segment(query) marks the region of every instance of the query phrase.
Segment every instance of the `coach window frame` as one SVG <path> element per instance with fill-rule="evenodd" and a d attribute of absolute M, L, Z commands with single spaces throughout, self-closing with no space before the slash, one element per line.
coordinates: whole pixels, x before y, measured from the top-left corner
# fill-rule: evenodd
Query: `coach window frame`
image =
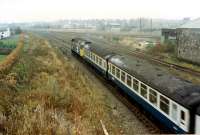
<path fill-rule="evenodd" d="M 126 72 L 125 72 L 121 70 L 121 75 L 120 80 L 124 83 L 126 83 Z"/>
<path fill-rule="evenodd" d="M 149 88 L 149 99 L 150 103 L 157 107 L 158 103 L 158 93 L 150 87 Z"/>
<path fill-rule="evenodd" d="M 132 86 L 133 90 L 137 92 L 139 92 L 139 80 L 135 79 L 137 78 L 132 78 L 133 85 Z M 137 82 L 137 83 L 136 84 L 136 82 Z"/>
<path fill-rule="evenodd" d="M 115 71 L 116 67 L 113 65 L 111 65 L 111 71 L 112 75 L 116 76 L 115 75 Z"/>
<path fill-rule="evenodd" d="M 140 83 L 140 94 L 143 98 L 148 99 L 148 86 L 141 82 Z"/>
<path fill-rule="evenodd" d="M 103 59 L 99 58 L 99 64 L 102 68 L 102 60 Z"/>
<path fill-rule="evenodd" d="M 132 76 L 128 74 L 126 74 L 126 81 L 127 87 L 128 85 L 131 89 L 132 87 Z"/>
<path fill-rule="evenodd" d="M 99 56 L 95 55 L 95 63 L 98 64 L 98 57 Z"/>
<path fill-rule="evenodd" d="M 164 112 L 165 114 L 169 115 L 170 111 L 170 100 L 162 95 L 160 95 L 160 102 L 159 100 L 160 104 L 160 107 L 159 105 L 160 110 Z M 163 107 L 164 107 L 164 108 L 163 109 Z M 168 108 L 165 108 L 166 107 Z M 166 109 L 168 110 L 165 110 Z"/>
<path fill-rule="evenodd" d="M 121 75 L 121 70 L 118 68 L 116 68 L 116 76 L 119 80 Z"/>

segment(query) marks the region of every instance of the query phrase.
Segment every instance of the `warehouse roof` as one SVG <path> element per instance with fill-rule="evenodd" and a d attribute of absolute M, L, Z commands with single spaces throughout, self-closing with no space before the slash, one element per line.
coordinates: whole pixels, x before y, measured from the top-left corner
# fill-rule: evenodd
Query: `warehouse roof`
<path fill-rule="evenodd" d="M 200 18 L 199 18 L 194 20 L 187 22 L 189 23 L 184 24 L 178 28 L 200 28 Z"/>

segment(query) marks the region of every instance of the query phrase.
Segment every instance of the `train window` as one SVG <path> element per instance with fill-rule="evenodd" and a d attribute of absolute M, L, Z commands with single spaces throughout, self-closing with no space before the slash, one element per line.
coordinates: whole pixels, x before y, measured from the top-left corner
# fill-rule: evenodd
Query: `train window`
<path fill-rule="evenodd" d="M 133 79 L 133 89 L 136 91 L 138 91 L 139 86 L 139 82 L 135 79 Z"/>
<path fill-rule="evenodd" d="M 132 83 L 132 80 L 130 75 L 127 75 L 127 85 L 131 87 Z"/>
<path fill-rule="evenodd" d="M 96 57 L 96 61 L 97 65 L 99 63 L 99 59 L 97 55 Z"/>
<path fill-rule="evenodd" d="M 95 56 L 96 55 L 92 54 L 92 58 L 95 63 Z"/>
<path fill-rule="evenodd" d="M 145 98 L 147 98 L 147 86 L 141 83 L 141 89 L 140 89 L 141 91 L 141 95 Z"/>
<path fill-rule="evenodd" d="M 94 62 L 96 62 L 96 58 L 97 58 L 95 54 L 94 56 Z"/>
<path fill-rule="evenodd" d="M 182 109 L 181 111 L 181 120 L 184 121 L 185 121 L 185 113 Z M 182 123 L 183 123 L 183 122 L 182 121 Z"/>
<path fill-rule="evenodd" d="M 111 72 L 111 65 L 109 63 L 108 68 L 109 72 Z"/>
<path fill-rule="evenodd" d="M 149 101 L 156 106 L 157 106 L 157 94 L 154 90 L 150 89 L 149 90 Z"/>
<path fill-rule="evenodd" d="M 115 66 L 112 65 L 112 74 L 115 75 Z"/>
<path fill-rule="evenodd" d="M 169 114 L 169 100 L 162 96 L 160 96 L 160 109 L 167 114 Z"/>
<path fill-rule="evenodd" d="M 120 69 L 116 68 L 116 74 L 117 78 L 121 79 L 120 78 Z"/>
<path fill-rule="evenodd" d="M 102 59 L 100 57 L 99 61 L 99 65 L 102 66 Z"/>
<path fill-rule="evenodd" d="M 93 60 L 93 53 L 91 53 L 91 60 Z"/>
<path fill-rule="evenodd" d="M 172 118 L 173 120 L 177 121 L 177 105 L 173 103 L 172 104 L 172 108 L 171 112 Z"/>
<path fill-rule="evenodd" d="M 121 74 L 121 81 L 125 82 L 125 72 L 122 71 Z"/>
<path fill-rule="evenodd" d="M 95 57 L 93 53 L 92 56 L 92 61 L 95 61 Z"/>
<path fill-rule="evenodd" d="M 104 67 L 106 70 L 106 62 L 104 60 Z"/>

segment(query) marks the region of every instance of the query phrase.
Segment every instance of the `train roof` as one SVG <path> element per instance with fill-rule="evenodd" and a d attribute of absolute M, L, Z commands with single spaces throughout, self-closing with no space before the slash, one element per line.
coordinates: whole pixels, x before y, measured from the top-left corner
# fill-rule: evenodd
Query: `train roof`
<path fill-rule="evenodd" d="M 181 79 L 173 75 L 166 69 L 160 67 L 145 60 L 136 57 L 124 55 L 120 55 L 113 52 L 109 49 L 104 46 L 101 45 L 107 43 L 102 41 L 100 42 L 96 42 L 91 39 L 87 39 L 85 40 L 81 38 L 77 38 L 77 40 L 90 41 L 89 47 L 91 51 L 92 51 L 98 55 L 103 58 L 109 58 L 109 61 L 121 69 L 125 71 L 131 75 L 135 77 L 144 83 L 155 89 L 164 95 L 182 105 L 188 108 L 192 108 L 194 106 L 199 106 L 199 109 L 197 109 L 197 112 L 200 116 L 200 86 L 195 85 L 190 82 L 186 80 Z"/>
<path fill-rule="evenodd" d="M 159 67 L 139 58 L 134 57 L 130 56 L 120 55 L 115 55 L 109 59 L 109 61 L 121 69 L 125 71 L 131 75 L 135 77 L 144 83 L 155 89 L 164 95 L 179 103 L 180 104 L 189 108 L 193 106 L 193 105 L 197 103 L 200 104 L 200 86 L 195 85 L 188 81 L 178 78 L 173 75 L 167 70 L 163 68 Z"/>
<path fill-rule="evenodd" d="M 100 44 L 93 43 L 89 46 L 91 47 L 90 50 L 97 54 L 99 56 L 105 59 L 107 59 L 105 58 L 109 56 L 107 55 L 111 55 L 115 54 L 115 53 L 108 49 L 104 48 L 97 47 L 102 45 Z"/>

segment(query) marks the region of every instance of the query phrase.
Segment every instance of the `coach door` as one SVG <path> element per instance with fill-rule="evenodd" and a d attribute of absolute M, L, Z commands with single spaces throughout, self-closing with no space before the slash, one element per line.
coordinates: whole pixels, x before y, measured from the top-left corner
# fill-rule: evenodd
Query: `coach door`
<path fill-rule="evenodd" d="M 180 116 L 179 114 L 180 122 L 180 126 L 181 128 L 186 130 L 187 132 L 188 130 L 188 126 L 189 122 L 188 124 L 189 118 L 188 111 L 184 108 L 181 107 L 179 112 Z"/>
<path fill-rule="evenodd" d="M 172 104 L 172 110 L 171 108 L 172 113 L 171 111 L 172 118 L 177 124 L 178 121 L 178 116 L 177 118 L 178 114 L 178 109 L 177 104 L 173 103 Z"/>

